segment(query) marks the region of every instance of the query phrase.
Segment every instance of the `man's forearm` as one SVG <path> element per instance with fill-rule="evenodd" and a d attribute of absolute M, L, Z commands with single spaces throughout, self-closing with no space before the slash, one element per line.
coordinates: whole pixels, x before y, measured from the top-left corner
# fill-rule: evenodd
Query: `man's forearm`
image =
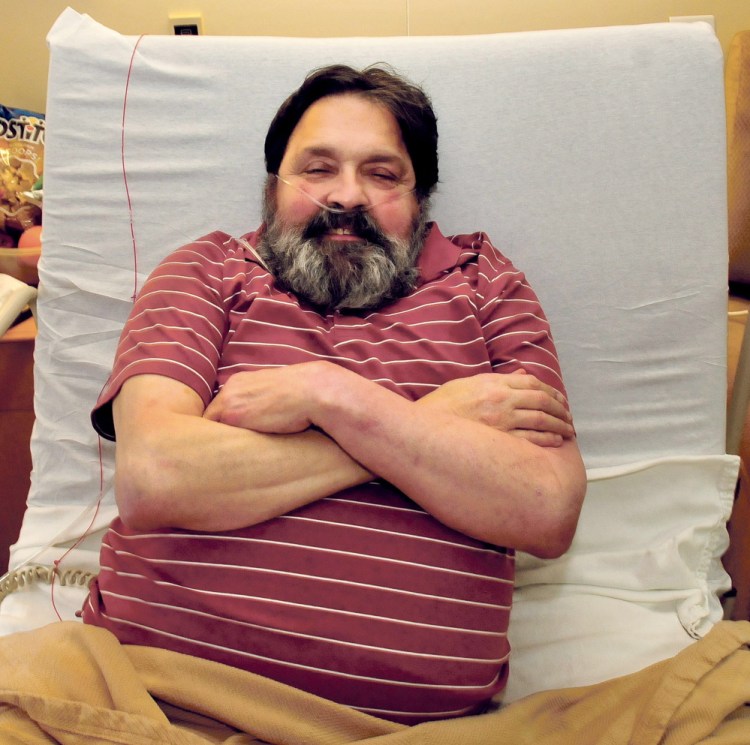
<path fill-rule="evenodd" d="M 156 380 L 139 381 L 136 377 L 114 402 L 118 438 L 115 491 L 121 515 L 127 524 L 140 529 L 167 527 L 206 530 L 231 530 L 262 522 L 347 487 L 369 480 L 371 475 L 322 432 L 312 430 L 290 434 L 264 434 L 208 420 L 199 416 L 201 405 L 193 401 L 194 411 L 170 410 L 155 406 L 159 398 L 170 395 L 172 384 Z"/>
<path fill-rule="evenodd" d="M 330 375 L 318 378 L 318 406 L 310 418 L 336 440 L 352 457 L 400 489 L 438 519 L 461 532 L 495 544 L 510 546 L 540 555 L 557 555 L 566 549 L 573 534 L 585 489 L 585 474 L 574 440 L 567 440 L 560 448 L 543 448 L 483 424 L 434 408 L 418 405 L 343 370 L 329 369 Z"/>

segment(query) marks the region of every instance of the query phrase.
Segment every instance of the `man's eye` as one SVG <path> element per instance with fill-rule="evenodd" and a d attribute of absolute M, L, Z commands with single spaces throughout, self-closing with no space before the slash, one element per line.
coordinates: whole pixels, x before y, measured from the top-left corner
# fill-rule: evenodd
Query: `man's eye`
<path fill-rule="evenodd" d="M 396 183 L 399 179 L 396 175 L 390 172 L 384 171 L 375 171 L 370 173 L 371 178 L 384 184 Z"/>
<path fill-rule="evenodd" d="M 306 175 L 325 175 L 330 174 L 334 171 L 332 168 L 324 166 L 310 166 L 312 167 L 305 168 L 302 172 Z"/>

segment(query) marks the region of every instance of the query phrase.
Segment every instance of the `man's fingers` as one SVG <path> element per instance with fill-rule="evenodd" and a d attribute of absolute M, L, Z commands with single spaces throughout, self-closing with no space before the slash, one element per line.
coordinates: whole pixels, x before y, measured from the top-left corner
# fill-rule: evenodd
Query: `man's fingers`
<path fill-rule="evenodd" d="M 527 391 L 517 391 L 516 407 L 519 413 L 526 411 L 544 413 L 568 423 L 572 421 L 571 414 L 563 402 L 544 391 L 538 390 L 531 390 Z"/>
<path fill-rule="evenodd" d="M 508 433 L 519 438 L 524 439 L 540 447 L 560 447 L 566 439 L 561 435 L 550 432 L 541 432 L 533 430 L 528 430 L 519 429 L 512 430 Z"/>
<path fill-rule="evenodd" d="M 518 410 L 516 413 L 515 424 L 517 425 L 514 429 L 533 432 L 555 434 L 567 438 L 572 437 L 575 433 L 572 424 L 568 419 L 542 411 L 536 410 Z"/>
<path fill-rule="evenodd" d="M 565 404 L 566 402 L 565 396 L 559 391 L 553 387 L 541 381 L 533 375 L 523 370 L 519 370 L 506 376 L 508 382 L 511 387 L 517 390 L 523 390 L 536 391 L 545 393 L 559 402 Z"/>

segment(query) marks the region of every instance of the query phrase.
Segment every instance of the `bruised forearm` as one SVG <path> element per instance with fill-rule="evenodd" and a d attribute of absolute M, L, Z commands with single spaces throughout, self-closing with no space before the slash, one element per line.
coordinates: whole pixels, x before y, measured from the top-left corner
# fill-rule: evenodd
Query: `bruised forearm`
<path fill-rule="evenodd" d="M 494 544 L 509 546 L 540 555 L 557 556 L 567 548 L 574 532 L 585 489 L 585 474 L 574 438 L 555 448 L 545 448 L 472 420 L 451 414 L 443 409 L 416 404 L 340 368 L 329 367 L 316 379 L 317 392 L 310 418 L 355 459 L 396 486 L 441 521 L 463 533 Z"/>

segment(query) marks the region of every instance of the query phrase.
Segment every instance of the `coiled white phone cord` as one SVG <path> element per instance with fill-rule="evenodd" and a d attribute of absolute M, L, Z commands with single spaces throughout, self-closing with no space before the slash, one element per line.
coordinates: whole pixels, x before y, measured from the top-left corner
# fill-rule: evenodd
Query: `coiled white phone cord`
<path fill-rule="evenodd" d="M 87 571 L 73 568 L 60 571 L 54 566 L 36 565 L 32 564 L 16 570 L 9 572 L 0 578 L 0 602 L 11 593 L 37 582 L 44 582 L 48 584 L 57 583 L 62 586 L 73 586 L 88 587 L 97 574 Z"/>

